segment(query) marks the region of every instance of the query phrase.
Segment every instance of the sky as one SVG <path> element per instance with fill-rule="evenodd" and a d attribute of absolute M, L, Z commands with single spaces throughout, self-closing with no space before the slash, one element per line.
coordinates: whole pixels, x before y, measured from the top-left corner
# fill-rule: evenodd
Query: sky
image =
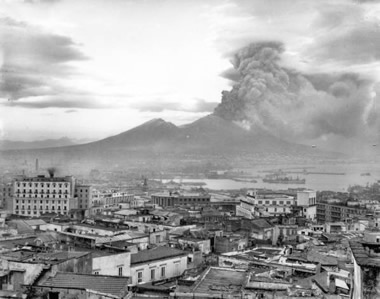
<path fill-rule="evenodd" d="M 267 130 L 274 135 L 303 143 L 339 143 L 353 140 L 374 143 L 379 142 L 380 52 L 380 5 L 377 1 L 361 0 L 172 0 L 0 0 L 0 138 L 12 140 L 38 140 L 52 138 L 99 139 L 125 131 L 153 118 L 162 118 L 177 125 L 188 123 L 213 112 L 215 108 L 218 115 L 252 129 L 258 126 Z"/>

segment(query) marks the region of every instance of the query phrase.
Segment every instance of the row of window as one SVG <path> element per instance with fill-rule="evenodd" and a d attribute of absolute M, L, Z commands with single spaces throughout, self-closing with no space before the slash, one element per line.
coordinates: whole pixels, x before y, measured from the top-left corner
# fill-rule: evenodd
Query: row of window
<path fill-rule="evenodd" d="M 55 210 L 55 206 L 51 206 L 51 208 L 48 207 L 50 206 L 46 206 L 45 208 L 46 210 L 48 209 Z M 21 210 L 25 210 L 25 206 L 23 204 L 21 207 Z M 17 205 L 16 204 L 15 210 L 19 210 L 19 206 Z M 33 206 L 33 210 L 37 210 L 37 206 Z M 63 210 L 67 210 L 67 206 L 63 206 Z M 27 210 L 31 210 L 31 206 L 29 206 L 28 205 Z M 58 205 L 57 210 L 61 210 L 61 206 L 59 206 Z M 43 206 L 40 206 L 40 210 L 44 209 L 43 208 Z"/>
<path fill-rule="evenodd" d="M 275 201 L 269 202 L 271 201 L 262 201 L 260 200 L 259 199 L 258 204 L 266 204 L 279 205 L 283 205 L 285 201 Z M 293 203 L 290 201 L 286 201 L 286 205 L 290 205 Z"/>
<path fill-rule="evenodd" d="M 54 195 L 49 194 L 43 195 L 45 194 L 34 194 L 34 198 L 68 198 L 68 195 L 58 195 L 52 194 Z M 22 196 L 20 195 L 17 196 L 20 198 L 33 198 L 33 194 L 22 194 Z"/>
<path fill-rule="evenodd" d="M 45 187 L 45 183 L 34 183 L 28 182 L 30 183 L 22 183 L 18 182 L 17 185 L 17 187 L 32 187 L 34 184 L 34 187 L 39 187 L 37 186 L 44 187 Z M 59 189 L 60 187 L 61 189 L 63 185 L 65 187 L 63 188 L 68 188 L 68 183 L 46 183 L 46 187 L 50 188 L 49 187 L 51 186 L 56 188 L 58 184 Z"/>
<path fill-rule="evenodd" d="M 61 200 L 52 201 L 50 200 L 45 200 L 45 203 L 54 203 L 61 204 Z M 26 202 L 23 198 L 22 200 L 16 199 L 16 203 L 17 205 L 20 201 L 22 204 L 26 203 Z M 37 202 L 39 201 L 35 200 L 33 202 L 29 199 L 27 202 L 29 204 L 33 203 L 36 204 L 37 204 Z M 62 203 L 65 204 L 67 203 L 67 200 L 62 200 Z M 43 204 L 44 201 L 42 200 L 40 200 L 40 204 Z"/>
<path fill-rule="evenodd" d="M 152 281 L 156 280 L 156 269 L 150 269 L 150 280 Z M 160 279 L 165 278 L 166 274 L 166 267 L 162 266 L 161 268 L 160 266 Z M 143 271 L 138 271 L 137 274 L 137 281 L 138 283 L 142 283 L 143 281 Z"/>
<path fill-rule="evenodd" d="M 26 211 L 22 210 L 20 211 L 15 211 L 15 214 L 22 215 L 36 215 L 44 213 L 54 212 L 56 211 L 51 211 L 47 210 L 43 211 L 42 210 L 38 211 L 37 210 L 33 211 L 30 210 Z M 67 215 L 68 212 L 66 211 L 60 211 L 62 212 L 58 212 L 63 215 Z"/>
<path fill-rule="evenodd" d="M 16 193 L 18 194 L 23 193 L 23 194 L 26 193 L 31 194 L 32 192 L 33 194 L 32 189 L 29 189 L 28 193 L 27 190 L 23 189 L 21 193 L 20 189 L 17 189 Z M 52 190 L 51 194 L 68 194 L 68 192 L 66 189 L 63 193 L 62 190 L 58 190 L 58 193 L 56 190 Z M 35 193 L 39 193 L 43 194 L 45 193 L 44 190 L 39 190 L 35 189 L 34 192 Z M 50 190 L 46 190 L 46 194 L 50 194 Z"/>

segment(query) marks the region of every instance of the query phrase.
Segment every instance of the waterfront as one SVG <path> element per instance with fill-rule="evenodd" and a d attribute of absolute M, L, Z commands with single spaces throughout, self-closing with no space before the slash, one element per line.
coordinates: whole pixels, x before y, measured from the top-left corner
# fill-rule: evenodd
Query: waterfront
<path fill-rule="evenodd" d="M 287 170 L 292 172 L 297 171 L 302 172 L 304 168 L 314 172 L 324 172 L 328 173 L 337 172 L 344 173 L 344 175 L 312 174 L 307 175 L 290 173 L 292 177 L 306 178 L 306 184 L 281 184 L 265 183 L 259 178 L 255 179 L 258 183 L 237 181 L 230 179 L 187 179 L 175 178 L 174 181 L 186 183 L 190 182 L 201 183 L 205 183 L 204 188 L 215 190 L 228 190 L 248 188 L 249 189 L 260 188 L 264 188 L 276 190 L 281 190 L 291 188 L 306 188 L 319 191 L 323 190 L 338 191 L 345 192 L 349 186 L 358 185 L 365 185 L 373 183 L 380 179 L 380 166 L 376 164 L 364 164 L 360 163 L 354 164 L 316 165 L 307 165 L 301 166 L 283 165 L 280 167 L 269 166 L 246 169 L 241 170 L 249 173 L 253 176 L 259 176 L 264 177 L 266 173 L 263 173 L 263 171 L 282 169 L 285 173 Z M 370 173 L 370 176 L 362 176 L 363 173 Z M 166 179 L 164 182 L 170 181 Z"/>

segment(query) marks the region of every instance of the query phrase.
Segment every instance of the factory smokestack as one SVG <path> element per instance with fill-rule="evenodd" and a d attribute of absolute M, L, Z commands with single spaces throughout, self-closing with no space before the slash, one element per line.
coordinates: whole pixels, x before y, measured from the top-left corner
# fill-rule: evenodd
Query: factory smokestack
<path fill-rule="evenodd" d="M 49 174 L 50 178 L 53 178 L 56 171 L 56 168 L 52 167 L 48 168 L 47 170 Z"/>

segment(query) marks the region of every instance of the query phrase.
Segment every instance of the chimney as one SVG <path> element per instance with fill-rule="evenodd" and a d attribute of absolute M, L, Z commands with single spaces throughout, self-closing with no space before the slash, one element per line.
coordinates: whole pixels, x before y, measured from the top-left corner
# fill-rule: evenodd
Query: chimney
<path fill-rule="evenodd" d="M 50 178 L 54 178 L 54 176 L 56 169 L 53 167 L 48 168 L 47 170 L 49 174 Z"/>

